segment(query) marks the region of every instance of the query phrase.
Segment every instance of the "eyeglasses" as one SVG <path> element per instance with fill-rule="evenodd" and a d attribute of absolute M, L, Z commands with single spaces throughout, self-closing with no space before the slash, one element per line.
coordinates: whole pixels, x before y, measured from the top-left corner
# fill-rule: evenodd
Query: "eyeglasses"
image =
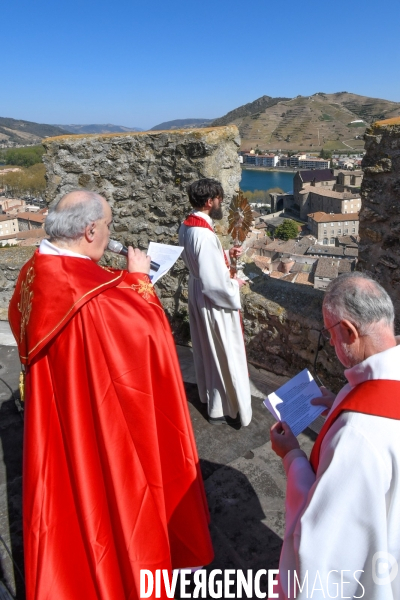
<path fill-rule="evenodd" d="M 319 334 L 316 354 L 315 356 L 313 368 L 314 373 L 314 377 L 317 381 L 320 386 L 324 385 L 323 384 L 320 379 L 317 373 L 317 364 L 320 347 L 321 338 L 323 338 L 329 341 L 331 338 L 331 334 L 328 332 L 342 322 L 340 321 L 328 328 L 323 328 L 319 330 Z M 322 345 L 321 348 L 322 350 Z"/>
<path fill-rule="evenodd" d="M 330 329 L 332 329 L 341 323 L 341 321 L 340 321 L 328 328 L 322 328 L 319 333 L 321 334 L 319 335 L 325 338 L 325 339 L 329 341 L 331 339 L 331 335 L 329 332 Z"/>

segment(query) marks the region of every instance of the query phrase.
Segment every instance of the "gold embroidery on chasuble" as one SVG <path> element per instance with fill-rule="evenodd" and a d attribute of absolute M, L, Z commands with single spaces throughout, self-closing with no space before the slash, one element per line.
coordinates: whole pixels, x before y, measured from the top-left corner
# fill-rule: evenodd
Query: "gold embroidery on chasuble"
<path fill-rule="evenodd" d="M 114 270 L 113 269 L 103 265 L 98 264 L 98 266 L 102 268 L 104 270 L 108 272 L 114 273 Z"/>
<path fill-rule="evenodd" d="M 20 301 L 18 304 L 18 309 L 21 313 L 20 336 L 20 342 L 24 339 L 25 335 L 26 327 L 29 321 L 31 313 L 32 307 L 33 292 L 30 287 L 35 277 L 35 271 L 32 265 L 28 270 L 25 279 L 21 285 Z"/>
<path fill-rule="evenodd" d="M 131 284 L 131 288 L 133 289 L 147 301 L 148 301 L 153 297 L 155 296 L 155 290 L 154 292 L 153 284 L 148 282 L 142 281 L 141 281 L 137 284 Z"/>

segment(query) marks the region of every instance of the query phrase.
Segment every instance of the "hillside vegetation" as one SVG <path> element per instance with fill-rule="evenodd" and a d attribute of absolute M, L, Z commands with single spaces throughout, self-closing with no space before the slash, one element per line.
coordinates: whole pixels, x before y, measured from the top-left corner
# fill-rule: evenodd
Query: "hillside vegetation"
<path fill-rule="evenodd" d="M 18 144 L 24 144 L 39 143 L 43 138 L 65 134 L 67 132 L 58 127 L 45 124 L 40 124 L 33 122 L 0 117 L 0 142 L 14 142 Z"/>
<path fill-rule="evenodd" d="M 42 157 L 44 153 L 44 148 L 41 144 L 36 146 L 31 146 L 19 148 L 12 148 L 5 150 L 0 150 L 0 164 L 2 163 L 8 165 L 29 167 L 42 162 Z"/>
<path fill-rule="evenodd" d="M 142 129 L 135 127 L 128 127 L 110 124 L 91 124 L 87 125 L 58 125 L 56 126 L 72 134 L 91 134 L 114 133 L 126 133 L 134 131 L 142 131 Z"/>
<path fill-rule="evenodd" d="M 197 119 L 193 118 L 191 119 L 180 119 L 164 122 L 157 125 L 151 128 L 151 131 L 167 130 L 174 129 L 189 128 L 210 126 L 212 119 Z"/>
<path fill-rule="evenodd" d="M 322 150 L 361 150 L 364 146 L 363 135 L 367 126 L 375 121 L 400 115 L 400 103 L 357 95 L 346 92 L 331 94 L 317 93 L 309 97 L 298 96 L 292 99 L 263 97 L 251 103 L 242 106 L 213 121 L 212 126 L 224 125 L 233 123 L 238 126 L 242 140 L 241 148 L 248 151 L 252 148 L 258 148 L 262 151 L 277 151 L 275 150 L 314 152 Z M 362 119 L 365 123 L 351 123 Z"/>
<path fill-rule="evenodd" d="M 45 167 L 43 163 L 26 168 L 22 167 L 17 171 L 11 172 L 3 172 L 0 168 L 0 188 L 4 188 L 11 193 L 12 196 L 17 197 L 26 196 L 24 195 L 41 196 L 44 192 L 46 187 L 45 176 Z"/>

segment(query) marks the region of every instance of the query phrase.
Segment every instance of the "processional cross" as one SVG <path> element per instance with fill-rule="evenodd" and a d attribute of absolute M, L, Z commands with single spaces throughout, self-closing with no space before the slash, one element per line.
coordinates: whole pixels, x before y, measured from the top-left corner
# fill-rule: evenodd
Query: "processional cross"
<path fill-rule="evenodd" d="M 252 210 L 247 199 L 241 190 L 239 190 L 238 194 L 234 196 L 229 207 L 229 211 L 228 220 L 229 224 L 228 233 L 230 233 L 234 242 L 234 247 L 241 247 L 248 233 L 253 222 Z M 237 271 L 237 258 L 232 258 L 231 263 L 231 274 L 234 275 Z"/>

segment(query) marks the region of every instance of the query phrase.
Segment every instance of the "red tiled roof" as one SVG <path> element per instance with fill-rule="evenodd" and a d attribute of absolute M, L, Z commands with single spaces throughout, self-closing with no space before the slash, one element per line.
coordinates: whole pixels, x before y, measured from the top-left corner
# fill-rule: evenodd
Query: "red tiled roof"
<path fill-rule="evenodd" d="M 43 214 L 39 214 L 27 212 L 21 212 L 16 215 L 17 220 L 18 219 L 29 220 L 33 222 L 41 223 L 45 223 L 44 222 L 46 218 Z"/>
<path fill-rule="evenodd" d="M 323 212 L 317 212 L 306 215 L 318 223 L 331 222 L 357 221 L 359 220 L 359 212 L 353 213 L 346 213 L 330 214 Z"/>

